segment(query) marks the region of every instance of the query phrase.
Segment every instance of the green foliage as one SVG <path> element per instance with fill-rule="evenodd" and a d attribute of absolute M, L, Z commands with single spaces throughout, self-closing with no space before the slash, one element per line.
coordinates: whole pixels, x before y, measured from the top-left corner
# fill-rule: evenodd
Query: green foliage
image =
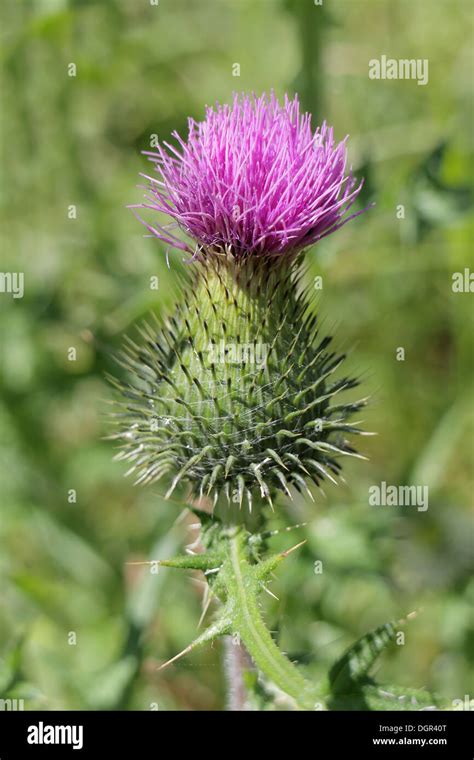
<path fill-rule="evenodd" d="M 253 674 L 248 672 L 244 675 L 249 698 L 255 709 L 264 709 L 273 702 L 270 689 L 277 687 L 287 699 L 287 709 L 322 710 L 417 710 L 440 709 L 440 701 L 425 690 L 393 686 L 387 687 L 376 684 L 368 675 L 381 653 L 395 640 L 406 620 L 385 624 L 366 634 L 348 649 L 331 667 L 327 677 L 317 684 L 306 679 L 301 671 L 286 657 L 276 645 L 261 616 L 259 597 L 274 571 L 287 556 L 302 545 L 300 544 L 282 553 L 261 557 L 255 554 L 255 544 L 264 545 L 262 536 L 234 526 L 229 527 L 217 520 L 211 521 L 202 513 L 203 542 L 211 549 L 201 554 L 164 560 L 160 564 L 175 568 L 204 570 L 211 591 L 221 602 L 217 617 L 201 635 L 162 667 L 166 667 L 195 649 L 220 637 L 232 635 L 234 645 L 245 646 L 257 669 Z M 268 688 L 260 683 L 261 678 Z"/>

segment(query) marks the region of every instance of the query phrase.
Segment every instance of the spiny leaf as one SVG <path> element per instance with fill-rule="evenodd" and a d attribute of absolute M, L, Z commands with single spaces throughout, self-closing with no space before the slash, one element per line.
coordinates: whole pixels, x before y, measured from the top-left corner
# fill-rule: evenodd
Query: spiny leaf
<path fill-rule="evenodd" d="M 223 635 L 227 634 L 231 632 L 231 619 L 222 614 L 218 619 L 187 647 L 168 661 L 159 666 L 158 670 L 161 670 L 167 667 L 203 644 L 208 643 Z"/>
<path fill-rule="evenodd" d="M 390 685 L 380 685 L 368 682 L 360 685 L 358 689 L 350 694 L 333 696 L 330 702 L 330 710 L 350 710 L 389 711 L 430 711 L 444 709 L 439 698 L 422 689 L 414 689 Z"/>
<path fill-rule="evenodd" d="M 329 672 L 329 683 L 331 692 L 333 696 L 355 693 L 359 688 L 361 683 L 367 683 L 369 671 L 379 656 L 395 639 L 401 627 L 416 616 L 419 612 L 415 611 L 408 614 L 405 618 L 385 624 L 366 634 L 350 647 L 346 651 L 333 665 Z"/>
<path fill-rule="evenodd" d="M 370 669 L 382 651 L 384 651 L 397 635 L 397 623 L 387 623 L 364 635 L 344 653 L 342 657 L 334 663 L 329 672 L 329 679 L 332 692 L 336 694 L 350 691 L 352 686 L 360 680 L 366 677 Z"/>
<path fill-rule="evenodd" d="M 263 580 L 268 577 L 285 558 L 294 551 L 295 551 L 306 543 L 305 539 L 289 549 L 277 554 L 271 556 L 261 561 L 256 565 L 254 573 L 256 578 L 259 580 Z"/>
<path fill-rule="evenodd" d="M 173 568 L 201 570 L 207 570 L 215 568 L 220 565 L 222 560 L 218 556 L 205 553 L 190 555 L 184 555 L 162 560 L 152 560 L 132 562 L 126 563 L 129 565 L 155 565 Z"/>

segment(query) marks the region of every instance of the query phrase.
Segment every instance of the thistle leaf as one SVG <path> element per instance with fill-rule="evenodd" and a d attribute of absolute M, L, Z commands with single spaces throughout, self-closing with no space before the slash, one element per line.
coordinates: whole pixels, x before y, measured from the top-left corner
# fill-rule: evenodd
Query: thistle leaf
<path fill-rule="evenodd" d="M 408 710 L 438 709 L 439 699 L 422 689 L 411 689 L 395 686 L 386 687 L 376 684 L 369 676 L 369 671 L 382 652 L 386 650 L 395 639 L 401 627 L 418 613 L 413 612 L 404 619 L 385 624 L 366 634 L 353 645 L 334 663 L 329 672 L 329 683 L 330 697 L 328 701 L 330 709 L 337 710 Z"/>
<path fill-rule="evenodd" d="M 329 672 L 329 678 L 332 694 L 346 693 L 356 684 L 367 677 L 370 669 L 380 655 L 395 638 L 398 631 L 398 623 L 393 622 L 381 626 L 363 636 L 354 644 L 334 663 Z"/>

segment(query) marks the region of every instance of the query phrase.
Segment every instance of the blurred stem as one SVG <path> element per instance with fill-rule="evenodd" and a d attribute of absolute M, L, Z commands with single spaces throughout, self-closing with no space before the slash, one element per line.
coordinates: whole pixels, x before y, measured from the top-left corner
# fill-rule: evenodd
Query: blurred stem
<path fill-rule="evenodd" d="M 247 688 L 245 684 L 244 675 L 245 671 L 253 669 L 253 664 L 249 655 L 244 646 L 235 638 L 231 636 L 224 636 L 224 670 L 226 682 L 227 694 L 227 710 L 232 711 L 245 711 L 249 709 Z"/>
<path fill-rule="evenodd" d="M 323 37 L 323 32 L 327 19 L 326 7 L 319 5 L 312 0 L 287 0 L 287 10 L 294 16 L 297 27 L 301 59 L 301 68 L 293 84 L 294 88 L 299 94 L 303 108 L 311 112 L 318 120 L 324 109 L 324 97 L 323 86 L 324 80 L 322 59 Z"/>

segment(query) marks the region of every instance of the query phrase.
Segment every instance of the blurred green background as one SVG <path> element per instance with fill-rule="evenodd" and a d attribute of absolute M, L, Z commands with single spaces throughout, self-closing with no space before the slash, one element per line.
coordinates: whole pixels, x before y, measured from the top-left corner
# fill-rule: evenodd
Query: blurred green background
<path fill-rule="evenodd" d="M 0 698 L 24 698 L 26 709 L 222 709 L 225 701 L 220 644 L 195 653 L 161 674 L 155 666 L 187 645 L 196 634 L 204 587 L 190 573 L 160 571 L 157 576 L 127 562 L 170 556 L 196 537 L 179 501 L 164 502 L 160 487 L 140 490 L 123 478 L 124 465 L 112 462 L 113 446 L 103 440 L 109 391 L 103 373 L 116 370 L 112 357 L 125 331 L 151 310 L 161 314 L 172 307 L 183 254 L 171 252 L 168 270 L 162 243 L 142 237 L 144 231 L 125 206 L 141 199 L 138 173 L 147 166 L 139 151 L 149 148 L 151 134 L 167 140 L 173 128 L 185 135 L 187 115 L 201 119 L 205 103 L 229 100 L 233 91 L 297 91 L 317 122 L 328 119 L 340 140 L 349 132 L 349 156 L 358 175 L 366 177 L 363 202 L 374 199 L 376 207 L 309 252 L 310 276 L 323 275 L 323 289 L 316 294 L 326 328 L 334 330 L 339 347 L 351 349 L 351 369 L 363 374 L 362 395 L 372 394 L 364 425 L 379 435 L 361 442 L 370 462 L 346 465 L 347 486 L 327 487 L 327 501 L 281 503 L 273 521 L 276 528 L 307 520 L 307 527 L 273 539 L 275 549 L 308 538 L 305 548 L 292 556 L 271 587 L 280 600 L 263 599 L 268 622 L 289 654 L 301 658 L 316 677 L 357 637 L 373 627 L 419 608 L 424 610 L 407 628 L 405 646 L 395 646 L 380 660 L 380 680 L 433 689 L 450 701 L 471 694 L 474 656 L 472 478 L 473 455 L 472 374 L 473 294 L 452 291 L 452 273 L 473 265 L 469 185 L 472 169 L 470 90 L 472 85 L 472 13 L 469 0 L 324 0 L 323 8 L 308 0 L 132 0 L 94 2 L 2 0 L 2 271 L 25 272 L 24 299 L 1 292 Z M 368 506 L 368 487 L 380 483 L 429 485 L 429 510 Z M 368 60 L 381 57 L 429 59 L 429 82 L 369 80 Z M 324 560 L 324 574 L 312 572 L 317 559 Z M 398 347 L 405 348 L 405 362 L 395 359 Z M 149 288 L 153 276 L 159 277 L 159 291 Z M 67 360 L 70 347 L 77 349 L 76 361 Z M 406 217 L 396 218 L 401 203 Z M 77 76 L 67 75 L 73 62 Z"/>

